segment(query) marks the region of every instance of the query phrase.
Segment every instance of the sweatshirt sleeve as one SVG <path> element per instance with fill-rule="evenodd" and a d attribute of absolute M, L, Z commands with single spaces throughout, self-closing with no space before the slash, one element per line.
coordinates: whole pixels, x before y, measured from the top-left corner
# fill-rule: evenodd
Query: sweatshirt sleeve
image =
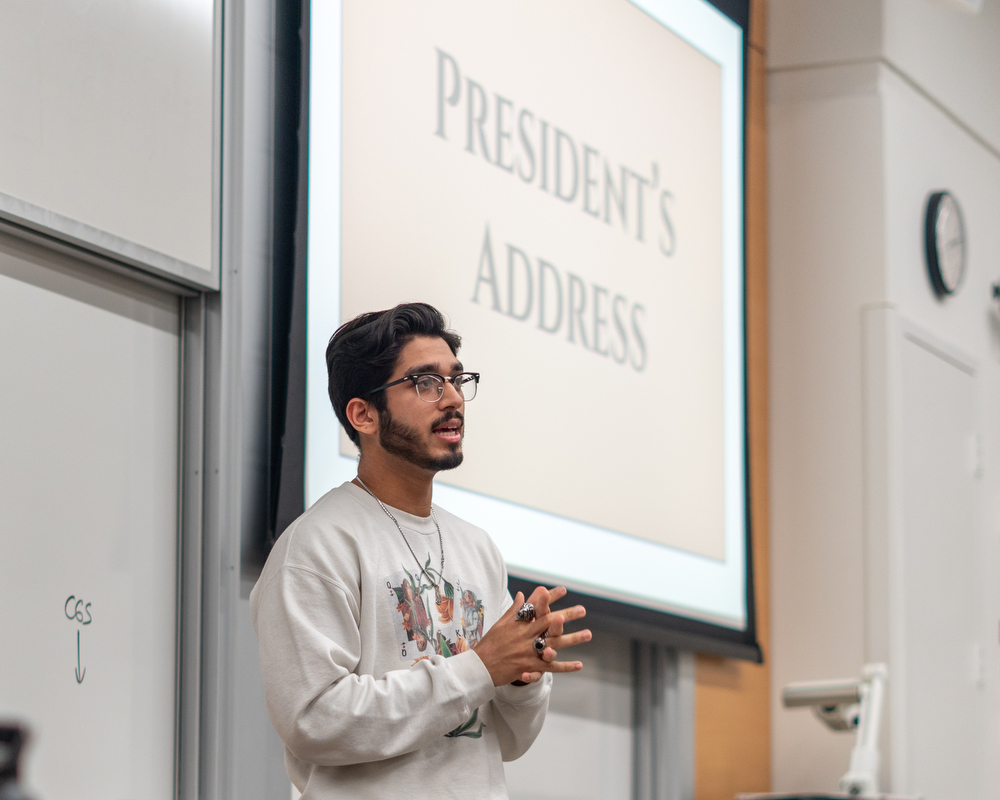
<path fill-rule="evenodd" d="M 553 677 L 551 673 L 545 673 L 539 681 L 525 686 L 508 685 L 496 688 L 496 695 L 492 702 L 497 724 L 497 732 L 503 761 L 514 761 L 525 753 L 537 737 L 544 723 L 548 707 Z M 514 602 L 505 589 L 501 606 L 501 616 Z M 503 566 L 504 588 L 507 580 L 506 570 Z"/>
<path fill-rule="evenodd" d="M 513 761 L 523 755 L 530 747 L 540 732 L 544 722 L 548 707 L 552 681 L 552 673 L 545 673 L 538 682 L 521 687 L 511 685 L 497 688 L 495 697 L 492 702 L 497 722 L 497 732 L 503 761 Z"/>
<path fill-rule="evenodd" d="M 254 600 L 254 622 L 258 637 L 263 681 L 269 717 L 291 754 L 302 761 L 325 766 L 338 766 L 382 760 L 417 750 L 431 737 L 442 736 L 467 720 L 475 709 L 492 699 L 496 691 L 486 667 L 473 650 L 448 658 L 435 655 L 407 669 L 387 672 L 381 679 L 355 673 L 362 651 L 355 600 L 341 585 L 304 567 L 282 566 Z"/>

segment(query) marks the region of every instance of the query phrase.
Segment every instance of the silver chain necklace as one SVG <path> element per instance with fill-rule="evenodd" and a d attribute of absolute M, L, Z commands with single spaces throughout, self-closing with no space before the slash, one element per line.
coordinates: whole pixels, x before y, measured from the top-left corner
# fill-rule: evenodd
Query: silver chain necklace
<path fill-rule="evenodd" d="M 419 560 L 406 537 L 397 519 L 358 475 L 357 479 L 366 492 L 373 497 L 388 517 L 392 520 L 419 567 L 420 571 L 434 587 L 436 591 L 440 596 L 440 587 L 438 582 L 433 580 Z M 442 580 L 444 579 L 443 573 L 445 561 L 442 532 L 432 505 L 430 511 L 437 530 L 441 555 L 440 570 L 439 575 Z"/>

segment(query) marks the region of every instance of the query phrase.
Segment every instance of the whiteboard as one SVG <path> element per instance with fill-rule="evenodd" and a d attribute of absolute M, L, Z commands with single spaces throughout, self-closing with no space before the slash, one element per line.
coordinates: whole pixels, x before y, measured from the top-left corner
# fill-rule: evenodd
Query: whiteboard
<path fill-rule="evenodd" d="M 52 213 L 61 232 L 101 245 L 108 236 L 129 251 L 137 247 L 167 256 L 173 269 L 188 281 L 218 286 L 213 267 L 213 165 L 215 161 L 215 0 L 96 0 L 22 0 L 0 3 L 0 151 L 0 213 L 26 205 L 34 219 L 44 211 Z"/>
<path fill-rule="evenodd" d="M 0 635 L 5 647 L 0 663 L 0 718 L 25 721 L 34 735 L 26 754 L 26 782 L 31 794 L 47 800 L 173 798 L 175 734 L 179 318 L 178 299 L 0 235 L 0 609 Z"/>

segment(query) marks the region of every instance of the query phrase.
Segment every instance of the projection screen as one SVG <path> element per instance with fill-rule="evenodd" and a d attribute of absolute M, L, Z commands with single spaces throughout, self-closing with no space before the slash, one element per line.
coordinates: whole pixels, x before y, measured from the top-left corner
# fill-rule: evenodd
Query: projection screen
<path fill-rule="evenodd" d="M 434 502 L 488 530 L 515 577 L 566 586 L 622 614 L 756 648 L 749 553 L 744 336 L 744 144 L 745 18 L 702 0 L 575 0 L 571 2 L 401 3 L 382 0 L 315 1 L 310 10 L 306 504 L 356 474 L 357 452 L 337 423 L 327 396 L 324 348 L 337 325 L 359 313 L 419 299 L 440 308 L 463 338 L 462 362 L 482 375 L 479 394 L 466 410 L 465 463 L 437 477 Z"/>

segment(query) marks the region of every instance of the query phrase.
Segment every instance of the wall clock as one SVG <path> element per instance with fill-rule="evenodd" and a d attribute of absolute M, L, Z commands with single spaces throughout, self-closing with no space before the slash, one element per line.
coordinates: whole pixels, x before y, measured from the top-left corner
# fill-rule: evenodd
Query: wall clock
<path fill-rule="evenodd" d="M 963 279 L 966 269 L 967 247 L 963 217 L 957 201 L 951 193 L 946 191 L 938 191 L 931 194 L 927 202 L 925 217 L 925 253 L 931 283 L 937 296 L 942 297 L 956 293 Z"/>

